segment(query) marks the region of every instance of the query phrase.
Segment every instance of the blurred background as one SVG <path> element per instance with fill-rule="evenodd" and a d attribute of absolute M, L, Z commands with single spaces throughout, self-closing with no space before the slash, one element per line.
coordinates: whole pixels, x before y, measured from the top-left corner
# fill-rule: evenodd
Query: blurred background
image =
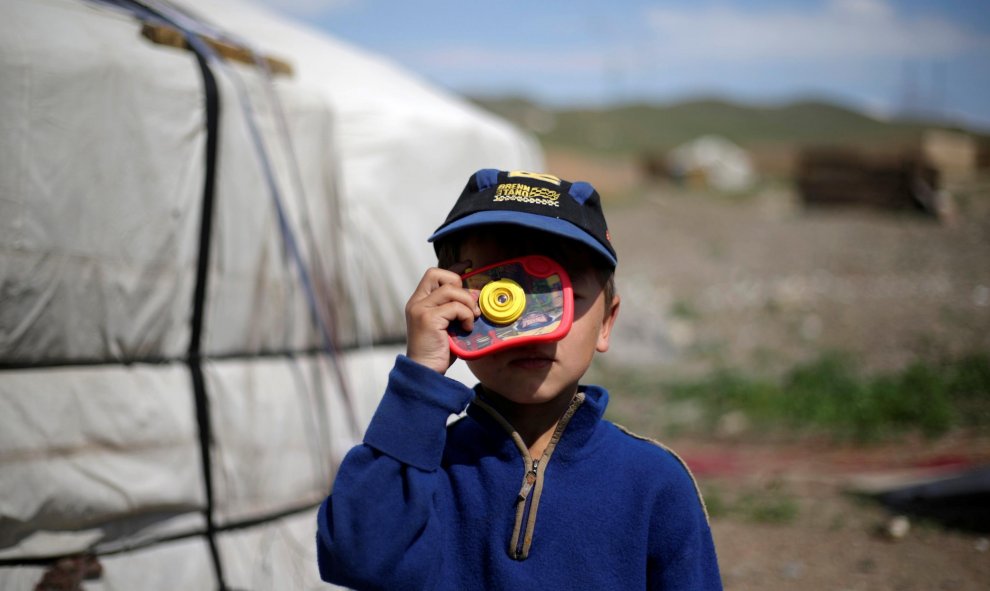
<path fill-rule="evenodd" d="M 981 1 L 859 0 L 723 2 L 386 2 L 378 0 L 225 0 L 181 1 L 13 0 L 4 9 L 0 149 L 0 432 L 0 587 L 13 589 L 318 588 L 312 548 L 313 511 L 329 489 L 336 464 L 370 419 L 392 360 L 403 348 L 402 305 L 433 253 L 422 240 L 437 226 L 472 171 L 484 167 L 539 169 L 594 184 L 602 195 L 619 259 L 620 319 L 610 352 L 597 358 L 588 378 L 610 388 L 609 419 L 678 450 L 693 471 L 706 498 L 726 589 L 986 589 L 990 581 L 990 12 Z M 459 363 L 454 375 L 472 381 Z"/>
<path fill-rule="evenodd" d="M 695 470 L 708 497 L 728 589 L 977 589 L 990 584 L 986 507 L 990 504 L 985 467 L 990 451 L 990 10 L 976 1 L 827 0 L 791 2 L 575 2 L 472 4 L 439 1 L 398 6 L 387 2 L 276 3 L 272 6 L 390 59 L 535 134 L 546 154 L 546 169 L 568 179 L 589 180 L 602 192 L 620 259 L 618 283 L 624 302 L 613 349 L 597 361 L 594 378 L 612 388 L 611 418 L 675 446 Z M 983 485 L 961 485 L 949 500 L 930 483 L 974 470 Z M 850 491 L 890 500 L 885 510 L 858 502 Z M 915 488 L 922 481 L 933 487 L 928 499 Z"/>

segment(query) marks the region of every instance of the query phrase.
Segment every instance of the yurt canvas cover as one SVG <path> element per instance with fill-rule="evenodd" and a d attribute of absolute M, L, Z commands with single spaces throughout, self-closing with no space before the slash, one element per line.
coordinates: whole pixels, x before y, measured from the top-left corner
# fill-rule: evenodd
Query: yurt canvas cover
<path fill-rule="evenodd" d="M 68 0 L 7 0 L 0 10 L 0 437 L 0 589 L 30 589 L 57 576 L 87 580 L 84 589 L 295 589 L 321 587 L 315 568 L 315 508 L 329 490 L 335 466 L 369 420 L 395 354 L 403 349 L 402 305 L 433 254 L 423 239 L 437 226 L 470 173 L 481 167 L 540 168 L 540 153 L 532 140 L 504 123 L 420 82 L 389 64 L 253 6 L 229 0 L 178 3 Z M 217 52 L 225 45 L 254 50 L 247 62 L 232 61 Z M 180 47 L 155 41 L 148 27 L 180 35 Z M 282 61 L 292 69 L 288 76 L 270 67 Z"/>

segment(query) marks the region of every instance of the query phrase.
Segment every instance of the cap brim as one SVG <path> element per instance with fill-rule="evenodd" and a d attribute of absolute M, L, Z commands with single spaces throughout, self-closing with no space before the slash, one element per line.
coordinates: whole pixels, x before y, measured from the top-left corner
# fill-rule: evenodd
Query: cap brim
<path fill-rule="evenodd" d="M 496 224 L 512 224 L 550 233 L 574 240 L 584 244 L 603 256 L 610 262 L 613 267 L 617 265 L 617 259 L 609 250 L 590 235 L 580 228 L 568 221 L 536 214 L 514 211 L 481 211 L 469 215 L 441 228 L 428 238 L 429 243 L 458 231 L 478 226 Z"/>

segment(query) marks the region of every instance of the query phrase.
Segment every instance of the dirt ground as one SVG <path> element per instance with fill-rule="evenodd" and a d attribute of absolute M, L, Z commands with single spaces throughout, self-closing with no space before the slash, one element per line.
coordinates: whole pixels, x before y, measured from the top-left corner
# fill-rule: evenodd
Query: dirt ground
<path fill-rule="evenodd" d="M 737 198 L 708 196 L 671 188 L 655 187 L 633 203 L 618 203 L 608 211 L 610 226 L 620 258 L 618 281 L 624 304 L 619 327 L 625 339 L 614 352 L 626 362 L 668 363 L 671 370 L 715 364 L 782 370 L 832 349 L 854 354 L 868 371 L 899 368 L 916 359 L 935 359 L 990 349 L 990 187 L 989 183 L 969 190 L 956 220 L 947 224 L 919 215 L 866 210 L 806 211 L 788 187 L 769 187 L 755 194 Z"/>
<path fill-rule="evenodd" d="M 676 441 L 671 444 L 693 468 L 712 511 L 712 529 L 727 591 L 805 589 L 920 591 L 927 590 L 984 590 L 990 586 L 990 540 L 987 535 L 948 529 L 935 522 L 896 514 L 860 492 L 884 479 L 943 474 L 960 467 L 990 462 L 990 438 L 950 437 L 936 443 L 918 442 L 871 448 L 838 448 L 824 444 L 770 444 Z"/>
<path fill-rule="evenodd" d="M 705 373 L 718 365 L 774 373 L 833 349 L 852 354 L 865 371 L 893 370 L 918 359 L 933 360 L 990 349 L 990 182 L 973 180 L 955 189 L 956 214 L 946 222 L 911 214 L 868 210 L 806 211 L 788 186 L 771 184 L 742 197 L 720 196 L 668 186 L 646 187 L 605 203 L 620 262 L 618 286 L 623 298 L 620 321 L 607 364 L 646 366 L 673 376 Z M 905 524 L 884 508 L 848 491 L 878 476 L 990 463 L 990 436 L 952 434 L 936 441 L 914 440 L 866 448 L 843 448 L 827 442 L 767 443 L 727 434 L 715 440 L 685 438 L 667 441 L 693 468 L 712 507 L 713 529 L 726 588 L 733 591 L 800 589 L 871 590 L 990 590 L 990 541 L 987 536 L 950 530 L 930 522 L 911 520 L 902 538 L 889 535 Z"/>

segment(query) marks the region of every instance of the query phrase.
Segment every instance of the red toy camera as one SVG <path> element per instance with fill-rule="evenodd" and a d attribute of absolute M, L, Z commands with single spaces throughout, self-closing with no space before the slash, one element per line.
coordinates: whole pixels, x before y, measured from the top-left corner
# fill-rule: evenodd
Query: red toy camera
<path fill-rule="evenodd" d="M 462 275 L 464 287 L 477 299 L 482 315 L 476 318 L 472 332 L 464 331 L 458 323 L 448 329 L 451 351 L 459 357 L 470 360 L 506 348 L 536 342 L 558 341 L 568 333 L 573 321 L 573 294 L 570 280 L 565 270 L 552 259 L 537 254 L 499 262 Z"/>

